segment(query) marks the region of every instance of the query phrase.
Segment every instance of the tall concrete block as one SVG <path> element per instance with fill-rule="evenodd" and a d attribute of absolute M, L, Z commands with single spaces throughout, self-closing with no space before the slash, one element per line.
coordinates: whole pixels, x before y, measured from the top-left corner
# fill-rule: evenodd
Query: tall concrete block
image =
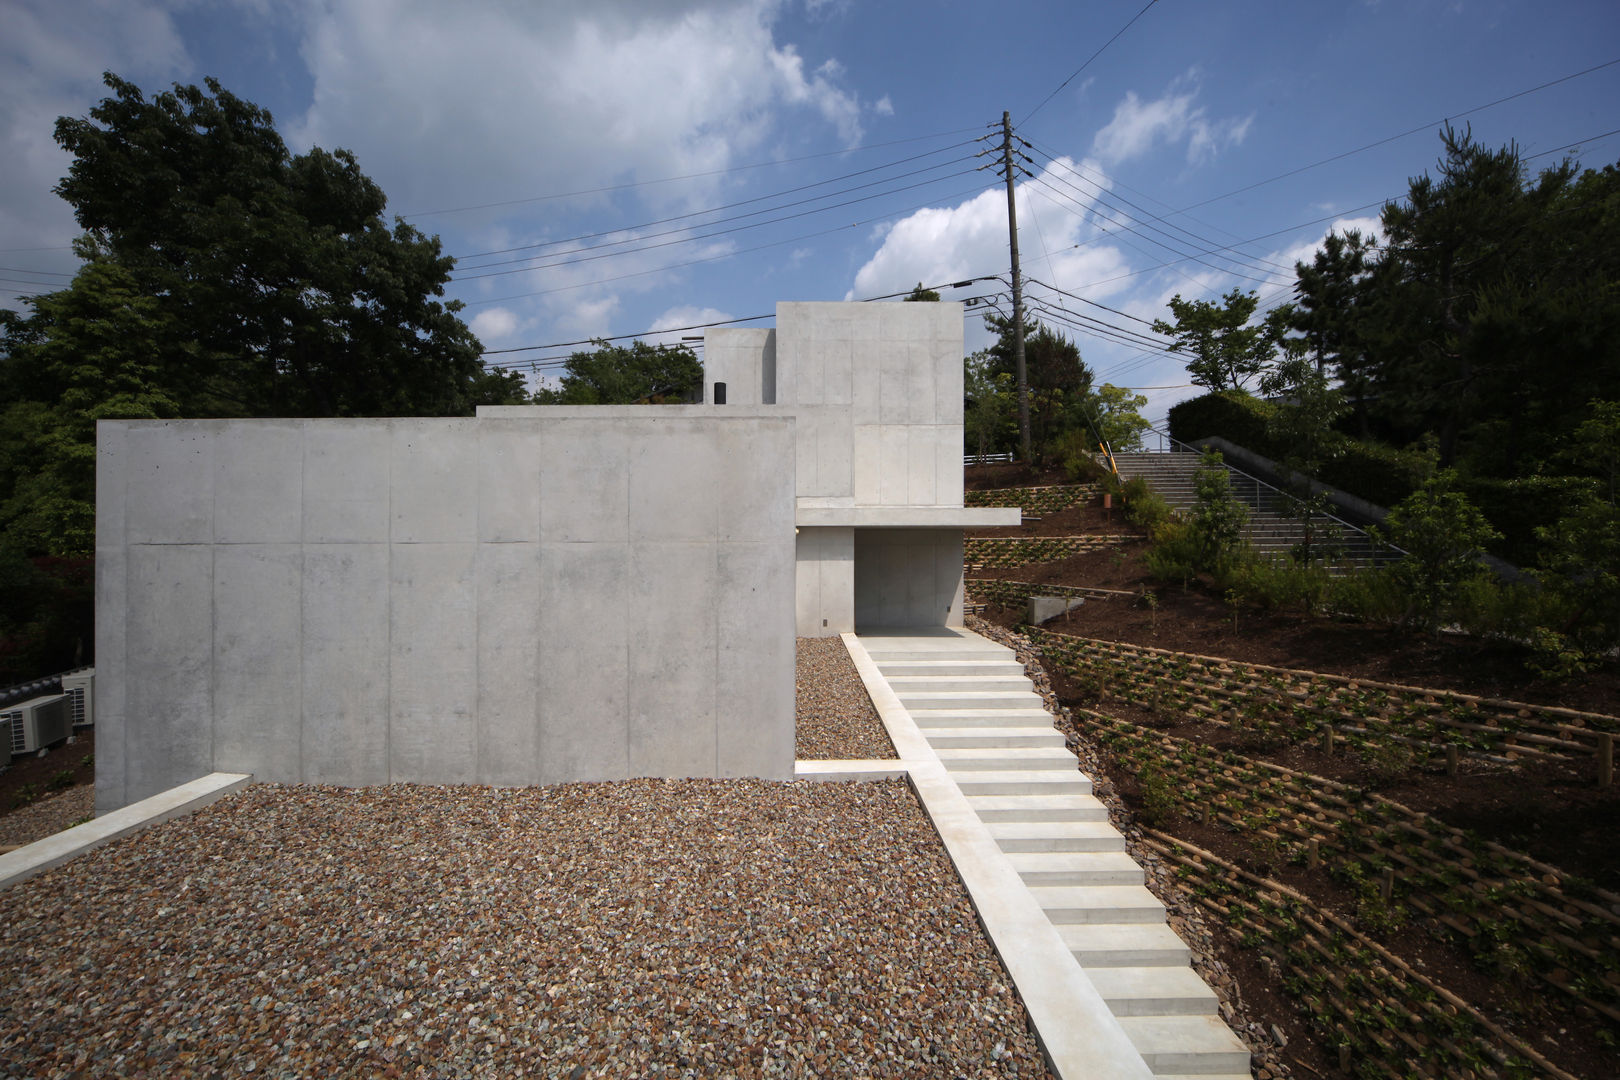
<path fill-rule="evenodd" d="M 542 543 L 575 542 L 629 542 L 630 429 L 590 419 L 561 425 L 541 426 L 541 460 L 546 463 L 541 533 Z"/>
<path fill-rule="evenodd" d="M 298 736 L 303 758 L 302 781 L 343 785 L 383 784 L 389 782 L 390 598 L 390 547 L 386 543 L 305 544 L 301 595 L 302 629 L 299 645 L 302 707 Z"/>
<path fill-rule="evenodd" d="M 805 527 L 797 530 L 795 549 L 795 631 L 798 636 L 816 637 L 836 635 L 854 630 L 854 529 L 849 527 Z"/>
<path fill-rule="evenodd" d="M 728 543 L 718 546 L 718 580 L 723 583 L 714 599 L 716 642 L 717 769 L 718 776 L 761 776 L 790 780 L 795 749 L 793 728 L 770 720 L 795 708 L 793 635 L 787 632 L 795 612 L 784 602 L 792 585 L 786 537 L 753 543 Z"/>
<path fill-rule="evenodd" d="M 629 543 L 551 543 L 542 547 L 540 623 L 544 652 L 538 688 L 547 720 L 541 731 L 541 783 L 617 779 L 629 776 L 627 701 L 629 670 L 628 618 L 631 605 Z"/>
<path fill-rule="evenodd" d="M 484 543 L 477 548 L 477 747 L 476 778 L 479 783 L 506 786 L 532 784 L 539 774 L 542 727 L 546 720 L 546 705 L 539 692 L 540 673 L 546 660 L 542 647 L 541 613 L 542 602 L 540 545 L 520 543 Z"/>
<path fill-rule="evenodd" d="M 282 419 L 229 428 L 229 437 L 212 436 L 212 441 L 213 542 L 220 544 L 295 544 L 303 540 L 303 421 Z"/>
<path fill-rule="evenodd" d="M 477 685 L 475 544 L 396 543 L 392 545 L 389 590 L 391 604 L 389 639 L 390 698 L 389 776 L 394 782 L 467 783 L 476 779 L 476 721 Z"/>
<path fill-rule="evenodd" d="M 221 544 L 214 548 L 212 672 L 213 770 L 249 773 L 263 781 L 298 782 L 301 777 L 299 730 L 302 682 L 300 650 L 288 646 L 300 640 L 302 623 L 301 592 L 303 553 L 299 543 L 257 544 Z M 299 533 L 298 520 L 269 522 L 280 535 Z"/>
<path fill-rule="evenodd" d="M 162 422 L 130 427 L 125 434 L 125 450 L 130 464 L 125 473 L 125 540 L 129 543 L 209 544 L 213 542 L 213 424 Z"/>
<path fill-rule="evenodd" d="M 385 543 L 390 537 L 390 481 L 393 437 L 388 422 L 357 420 L 336 420 L 305 425 L 303 463 L 303 541 L 315 544 L 344 543 Z"/>
<path fill-rule="evenodd" d="M 717 475 L 717 448 L 714 440 L 701 422 L 673 420 L 639 433 L 633 441 L 627 438 L 629 471 L 628 501 L 629 535 L 632 542 L 663 540 L 712 540 L 717 529 L 720 492 L 712 481 Z M 692 483 L 698 477 L 709 478 L 710 482 Z"/>
<path fill-rule="evenodd" d="M 139 799 L 213 771 L 212 755 L 213 546 L 205 544 L 145 544 L 129 547 L 124 677 L 126 681 L 124 731 L 126 798 Z"/>
<path fill-rule="evenodd" d="M 534 425 L 507 421 L 491 421 L 477 425 L 478 459 L 477 497 L 478 541 L 485 543 L 536 543 L 540 540 L 542 452 L 541 437 Z"/>
<path fill-rule="evenodd" d="M 650 542 L 631 545 L 630 586 L 633 597 L 659 595 L 664 602 L 658 606 L 631 604 L 626 614 L 628 630 L 628 765 L 632 775 L 697 776 L 714 774 L 717 765 L 716 716 L 716 602 L 720 592 L 716 546 L 710 543 Z M 727 589 L 746 587 L 739 582 L 726 584 Z"/>
<path fill-rule="evenodd" d="M 98 512 L 98 549 L 95 561 L 95 591 L 98 598 L 107 598 L 107 606 L 99 611 L 95 623 L 95 652 L 98 677 L 96 685 L 96 729 L 99 743 L 95 760 L 95 797 L 97 814 L 125 805 L 126 731 L 128 670 L 125 634 L 127 554 L 123 547 L 101 546 L 105 536 Z M 104 465 L 98 473 L 98 491 L 103 488 L 105 473 L 117 471 Z"/>
<path fill-rule="evenodd" d="M 470 543 L 477 540 L 479 488 L 473 478 L 479 474 L 479 442 L 473 420 L 399 420 L 389 421 L 392 435 L 390 491 L 391 505 L 390 539 L 396 543 Z"/>

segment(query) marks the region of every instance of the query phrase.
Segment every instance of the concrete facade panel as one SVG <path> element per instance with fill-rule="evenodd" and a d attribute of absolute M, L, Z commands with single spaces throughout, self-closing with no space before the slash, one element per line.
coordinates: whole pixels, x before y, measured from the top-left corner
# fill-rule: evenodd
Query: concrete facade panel
<path fill-rule="evenodd" d="M 398 419 L 389 421 L 392 432 L 390 540 L 396 543 L 469 543 L 477 540 L 479 491 L 477 483 L 479 452 L 475 421 Z"/>
<path fill-rule="evenodd" d="M 231 437 L 212 439 L 213 542 L 220 544 L 298 543 L 302 540 L 303 426 L 299 420 L 262 422 L 232 430 Z"/>
<path fill-rule="evenodd" d="M 910 442 L 906 427 L 902 425 L 883 425 L 879 430 L 879 505 L 907 505 L 909 496 Z"/>
<path fill-rule="evenodd" d="M 716 544 L 659 542 L 633 544 L 630 555 L 630 588 L 633 596 L 661 595 L 668 607 L 631 604 L 626 613 L 628 632 L 628 763 L 631 775 L 695 776 L 714 775 L 717 766 L 716 711 L 716 600 L 720 593 Z M 743 582 L 727 583 L 725 590 L 746 588 Z M 683 613 L 670 619 L 670 611 Z"/>
<path fill-rule="evenodd" d="M 906 415 L 905 422 L 911 425 L 932 425 L 936 423 L 936 358 L 933 350 L 928 343 L 913 340 L 905 346 L 907 357 Z"/>
<path fill-rule="evenodd" d="M 783 602 L 793 584 L 785 536 L 758 543 L 723 544 L 719 547 L 717 578 L 725 584 L 713 599 L 716 631 L 715 699 L 728 707 L 717 712 L 717 776 L 763 776 L 790 780 L 795 747 L 793 729 L 767 720 L 795 708 L 794 680 L 786 675 L 794 669 L 793 637 L 786 632 L 795 613 Z M 761 679 L 759 672 L 773 673 Z"/>
<path fill-rule="evenodd" d="M 639 433 L 633 441 L 627 437 L 629 468 L 628 502 L 629 538 L 634 543 L 663 540 L 709 540 L 715 536 L 718 518 L 717 507 L 720 494 L 714 482 L 719 462 L 715 441 L 702 422 L 673 420 Z"/>
<path fill-rule="evenodd" d="M 906 429 L 908 442 L 907 487 L 907 504 L 913 506 L 939 504 L 936 481 L 938 429 L 931 426 L 913 425 Z"/>
<path fill-rule="evenodd" d="M 629 543 L 545 544 L 541 554 L 540 636 L 545 653 L 538 688 L 546 719 L 540 734 L 540 783 L 617 779 L 631 775 L 628 756 L 627 683 L 629 676 L 627 614 L 631 604 Z"/>
<path fill-rule="evenodd" d="M 127 428 L 124 448 L 131 465 L 125 472 L 125 543 L 211 544 L 213 540 L 213 424 L 204 423 L 162 422 Z"/>
<path fill-rule="evenodd" d="M 467 783 L 476 779 L 477 632 L 475 544 L 395 543 L 390 553 L 389 698 L 389 773 L 392 782 Z M 460 479 L 468 480 L 475 473 L 470 467 Z"/>
<path fill-rule="evenodd" d="M 542 509 L 541 438 L 534 425 L 498 421 L 479 424 L 477 428 L 479 470 L 477 491 L 478 541 L 485 543 L 539 542 Z"/>
<path fill-rule="evenodd" d="M 387 422 L 344 420 L 305 425 L 303 463 L 303 537 L 305 543 L 386 543 L 390 534 L 390 481 L 392 434 Z"/>
<path fill-rule="evenodd" d="M 476 781 L 482 784 L 517 786 L 534 783 L 539 774 L 541 730 L 546 718 L 545 704 L 539 692 L 539 677 L 546 659 L 542 654 L 540 548 L 538 544 L 488 543 L 479 545 L 477 552 L 477 746 Z"/>
<path fill-rule="evenodd" d="M 95 800 L 97 814 L 125 805 L 125 750 L 127 666 L 125 635 L 127 555 L 123 547 L 102 546 L 108 538 L 101 526 L 100 506 L 98 501 L 98 549 L 95 561 L 95 591 L 97 597 L 109 597 L 111 611 L 95 619 L 95 653 L 98 679 L 95 685 L 97 748 L 95 763 Z M 98 472 L 98 493 L 104 488 L 108 472 L 120 476 L 116 469 L 103 466 Z"/>
<path fill-rule="evenodd" d="M 150 544 L 128 548 L 125 664 L 122 672 L 126 687 L 123 719 L 126 799 L 142 798 L 212 771 L 212 545 Z"/>
<path fill-rule="evenodd" d="M 628 430 L 590 418 L 565 425 L 541 425 L 541 455 L 546 464 L 541 521 L 541 542 L 627 542 L 629 538 L 629 453 Z"/>
<path fill-rule="evenodd" d="M 962 566 L 961 534 L 953 530 L 929 529 L 864 529 L 855 532 L 855 620 L 858 628 L 960 625 Z"/>
<path fill-rule="evenodd" d="M 305 544 L 302 586 L 301 670 L 302 688 L 301 744 L 304 782 L 359 786 L 389 782 L 390 591 L 389 544 Z"/>
<path fill-rule="evenodd" d="M 301 638 L 302 545 L 296 543 L 258 544 L 219 544 L 214 550 L 212 593 L 213 615 L 212 672 L 213 771 L 251 773 L 261 781 L 293 783 L 301 780 L 300 731 L 302 675 L 300 650 L 287 646 Z M 289 525 L 294 535 L 300 530 L 296 520 Z"/>

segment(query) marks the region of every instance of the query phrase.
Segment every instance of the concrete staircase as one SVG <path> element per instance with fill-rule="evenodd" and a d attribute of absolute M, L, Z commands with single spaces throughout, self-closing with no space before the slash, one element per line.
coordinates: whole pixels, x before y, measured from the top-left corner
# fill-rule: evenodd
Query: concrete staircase
<path fill-rule="evenodd" d="M 1251 547 L 1264 556 L 1286 556 L 1305 539 L 1304 523 L 1289 514 L 1290 497 L 1230 466 L 1226 467 L 1233 495 L 1249 509 L 1250 519 L 1244 534 Z M 1190 511 L 1197 503 L 1193 475 L 1199 466 L 1200 454 L 1186 452 L 1129 452 L 1114 455 L 1120 474 L 1127 479 L 1141 477 L 1174 509 Z M 1328 517 L 1313 522 L 1313 545 L 1320 544 L 1335 553 L 1330 565 L 1341 569 L 1370 566 L 1393 557 L 1364 532 Z"/>
<path fill-rule="evenodd" d="M 1106 812 L 1010 649 L 965 631 L 951 637 L 909 636 L 897 630 L 857 636 L 945 768 L 1055 928 L 1155 1076 L 1235 1080 L 1249 1075 L 1249 1052 L 1218 1016 L 1216 996 L 1189 966 L 1189 951 L 1167 924 L 1165 909 L 1145 887 L 1142 869 L 1126 854 L 1123 837 L 1111 827 Z"/>

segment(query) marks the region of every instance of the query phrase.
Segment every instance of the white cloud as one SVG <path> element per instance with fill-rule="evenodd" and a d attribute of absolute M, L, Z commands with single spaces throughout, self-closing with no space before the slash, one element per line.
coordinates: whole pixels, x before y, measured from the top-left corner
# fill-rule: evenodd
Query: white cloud
<path fill-rule="evenodd" d="M 314 103 L 290 128 L 290 142 L 350 147 L 403 211 L 426 210 L 721 170 L 809 113 L 829 123 L 849 145 L 861 139 L 861 101 L 841 85 L 842 69 L 831 59 L 810 70 L 793 45 L 776 43 L 771 26 L 780 6 L 773 0 L 708 0 L 686 5 L 651 5 L 632 0 L 600 0 L 590 5 L 521 4 L 444 6 L 427 0 L 361 0 L 331 5 L 309 1 L 302 52 L 314 79 Z M 687 186 L 680 198 L 702 198 L 702 185 Z"/>
<path fill-rule="evenodd" d="M 518 316 L 506 307 L 493 307 L 481 311 L 470 320 L 470 328 L 486 346 L 495 343 L 501 342 L 515 331 L 519 324 Z"/>
<path fill-rule="evenodd" d="M 873 112 L 881 116 L 893 116 L 895 111 L 892 101 L 888 95 L 884 95 L 876 101 L 872 107 Z"/>
<path fill-rule="evenodd" d="M 1115 164 L 1143 155 L 1158 145 L 1187 142 L 1187 160 L 1194 165 L 1207 160 L 1226 147 L 1241 144 L 1252 125 L 1253 116 L 1210 121 L 1205 109 L 1195 104 L 1198 93 L 1196 69 L 1173 81 L 1163 96 L 1151 101 L 1142 101 L 1133 90 L 1118 104 L 1111 122 L 1096 133 L 1092 150 L 1106 163 Z"/>
<path fill-rule="evenodd" d="M 925 208 L 893 223 L 882 236 L 879 248 L 857 273 L 847 299 L 888 294 L 922 283 L 937 284 L 990 274 L 1006 274 L 1009 264 L 1006 201 L 1002 189 L 991 189 L 953 207 Z M 1093 206 L 1096 188 L 1080 188 L 1080 182 L 1105 183 L 1095 162 L 1076 163 L 1061 157 L 1044 169 L 1039 186 L 1028 183 L 1017 186 L 1021 252 L 1026 275 L 1053 279 L 1051 283 L 1070 290 L 1124 273 L 1125 261 L 1117 248 L 1104 242 Z M 980 286 L 973 291 L 996 291 L 993 283 Z M 1100 296 L 1114 290 L 1104 286 Z"/>
<path fill-rule="evenodd" d="M 1275 252 L 1267 257 L 1270 261 L 1291 267 L 1300 262 L 1310 265 L 1329 234 L 1334 233 L 1344 234 L 1352 230 L 1358 231 L 1365 237 L 1377 238 L 1382 243 L 1381 220 L 1375 216 L 1337 219 L 1315 239 L 1302 242 L 1280 252 Z"/>
<path fill-rule="evenodd" d="M 710 307 L 678 306 L 666 310 L 653 321 L 651 331 L 642 339 L 651 343 L 677 345 L 682 337 L 703 335 L 702 329 L 680 329 L 728 321 L 735 317 L 731 313 Z"/>

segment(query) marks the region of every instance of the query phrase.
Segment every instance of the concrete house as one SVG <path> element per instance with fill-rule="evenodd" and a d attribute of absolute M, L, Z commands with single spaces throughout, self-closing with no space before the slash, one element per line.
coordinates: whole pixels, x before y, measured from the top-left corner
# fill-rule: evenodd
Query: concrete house
<path fill-rule="evenodd" d="M 962 508 L 962 306 L 953 303 L 780 303 L 775 330 L 714 329 L 705 336 L 706 405 L 482 408 L 475 419 L 101 421 L 97 432 L 97 811 L 110 810 L 212 771 L 252 772 L 259 780 L 359 785 L 391 782 L 533 784 L 647 775 L 791 777 L 794 752 L 794 637 L 874 627 L 961 624 L 963 526 L 1017 523 L 1018 510 Z"/>

